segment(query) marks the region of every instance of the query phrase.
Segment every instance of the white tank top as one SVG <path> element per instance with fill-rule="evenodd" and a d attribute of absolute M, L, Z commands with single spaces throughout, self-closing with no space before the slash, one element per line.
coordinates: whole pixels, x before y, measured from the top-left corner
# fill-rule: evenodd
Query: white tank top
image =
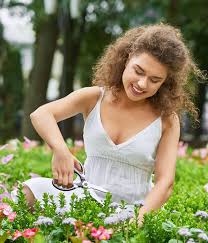
<path fill-rule="evenodd" d="M 123 143 L 116 145 L 110 138 L 104 129 L 102 125 L 100 114 L 100 106 L 104 93 L 104 88 L 101 87 L 101 94 L 95 106 L 86 119 L 83 132 L 83 136 L 87 158 L 84 165 L 87 181 L 96 185 L 98 185 L 108 190 L 112 195 L 112 200 L 119 203 L 121 199 L 122 199 L 129 203 L 133 203 L 137 200 L 143 200 L 152 187 L 152 174 L 154 169 L 156 150 L 160 140 L 162 131 L 162 124 L 161 117 L 159 117 L 144 129 Z M 105 193 L 95 191 L 97 195 L 104 199 L 105 197 Z"/>

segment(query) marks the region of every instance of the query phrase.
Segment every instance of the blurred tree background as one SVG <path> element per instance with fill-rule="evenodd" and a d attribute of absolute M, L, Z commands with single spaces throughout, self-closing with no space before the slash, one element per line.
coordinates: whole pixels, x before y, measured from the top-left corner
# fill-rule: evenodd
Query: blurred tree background
<path fill-rule="evenodd" d="M 32 65 L 28 75 L 24 75 L 24 63 L 22 59 L 22 51 L 26 46 L 12 42 L 4 37 L 5 26 L 0 23 L 0 138 L 2 143 L 11 138 L 26 136 L 32 139 L 40 139 L 30 123 L 29 114 L 41 105 L 54 99 L 63 97 L 79 87 L 89 86 L 91 82 L 92 67 L 103 52 L 105 46 L 129 28 L 151 23 L 166 22 L 178 27 L 182 30 L 185 39 L 201 69 L 207 70 L 208 56 L 207 42 L 208 38 L 208 31 L 206 27 L 208 23 L 208 0 L 180 0 L 160 0 L 143 1 L 117 0 L 113 1 L 81 0 L 33 0 L 28 1 L 12 0 L 0 0 L 1 11 L 7 9 L 11 15 L 29 16 L 33 27 L 35 41 L 30 45 Z M 208 103 L 207 99 L 208 92 L 206 84 L 195 80 L 190 84 L 198 93 L 194 100 L 200 110 L 200 127 L 192 129 L 188 115 L 184 115 L 185 124 L 182 130 L 182 139 L 198 144 L 208 141 Z M 78 116 L 59 123 L 64 138 L 81 138 L 82 134 L 81 128 L 83 124 Z M 50 100 L 47 95 L 52 80 L 56 80 L 58 84 L 56 97 Z"/>

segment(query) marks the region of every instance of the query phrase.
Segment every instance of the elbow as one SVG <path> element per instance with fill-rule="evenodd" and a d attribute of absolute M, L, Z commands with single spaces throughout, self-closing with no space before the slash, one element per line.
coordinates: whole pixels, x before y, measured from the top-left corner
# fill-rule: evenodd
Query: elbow
<path fill-rule="evenodd" d="M 36 110 L 30 114 L 30 119 L 33 120 L 37 115 L 37 110 Z"/>
<path fill-rule="evenodd" d="M 37 117 L 38 117 L 41 112 L 42 109 L 40 107 L 38 108 L 30 114 L 30 119 L 33 120 Z"/>
<path fill-rule="evenodd" d="M 32 120 L 34 116 L 35 111 L 34 113 L 33 111 L 30 115 L 30 119 Z"/>

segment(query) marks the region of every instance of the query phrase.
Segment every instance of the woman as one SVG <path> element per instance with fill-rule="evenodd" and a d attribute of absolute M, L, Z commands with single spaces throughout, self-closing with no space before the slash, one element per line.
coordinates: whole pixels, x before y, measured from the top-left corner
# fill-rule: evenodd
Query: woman
<path fill-rule="evenodd" d="M 129 203 L 139 200 L 144 200 L 144 206 L 140 208 L 138 221 L 141 222 L 145 213 L 158 209 L 168 200 L 173 189 L 175 173 L 177 149 L 180 133 L 180 122 L 181 112 L 187 110 L 197 119 L 197 112 L 190 99 L 190 95 L 185 86 L 191 74 L 202 76 L 192 59 L 179 30 L 167 24 L 158 24 L 154 25 L 143 26 L 129 30 L 108 47 L 94 69 L 93 87 L 88 87 L 80 89 L 59 100 L 43 105 L 31 114 L 32 124 L 38 133 L 52 149 L 53 153 L 52 166 L 53 178 L 60 185 L 68 187 L 72 184 L 74 166 L 80 169 L 76 160 L 69 151 L 56 123 L 82 112 L 85 122 L 83 137 L 87 156 L 84 166 L 87 181 L 104 188 L 111 192 L 113 201 L 118 202 L 122 199 Z M 24 189 L 29 205 L 33 205 L 35 199 L 41 200 L 42 195 L 45 191 L 56 196 L 60 191 L 54 188 L 49 178 L 35 178 L 24 182 Z M 151 175 L 154 171 L 156 184 L 152 187 Z M 68 201 L 70 201 L 71 192 L 65 192 Z M 96 195 L 103 199 L 105 195 L 96 191 Z M 77 189 L 77 194 L 82 195 L 81 189 Z"/>

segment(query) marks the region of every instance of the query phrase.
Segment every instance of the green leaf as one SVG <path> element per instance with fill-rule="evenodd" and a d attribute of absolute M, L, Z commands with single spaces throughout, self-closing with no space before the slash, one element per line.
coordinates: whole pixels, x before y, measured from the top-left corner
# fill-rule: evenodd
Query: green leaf
<path fill-rule="evenodd" d="M 168 222 L 163 222 L 162 225 L 162 227 L 165 231 L 170 232 L 176 227 L 176 225 L 170 221 L 166 221 Z"/>
<path fill-rule="evenodd" d="M 41 243 L 45 242 L 45 239 L 42 233 L 38 233 L 38 235 L 37 233 L 34 239 L 34 243 Z"/>

